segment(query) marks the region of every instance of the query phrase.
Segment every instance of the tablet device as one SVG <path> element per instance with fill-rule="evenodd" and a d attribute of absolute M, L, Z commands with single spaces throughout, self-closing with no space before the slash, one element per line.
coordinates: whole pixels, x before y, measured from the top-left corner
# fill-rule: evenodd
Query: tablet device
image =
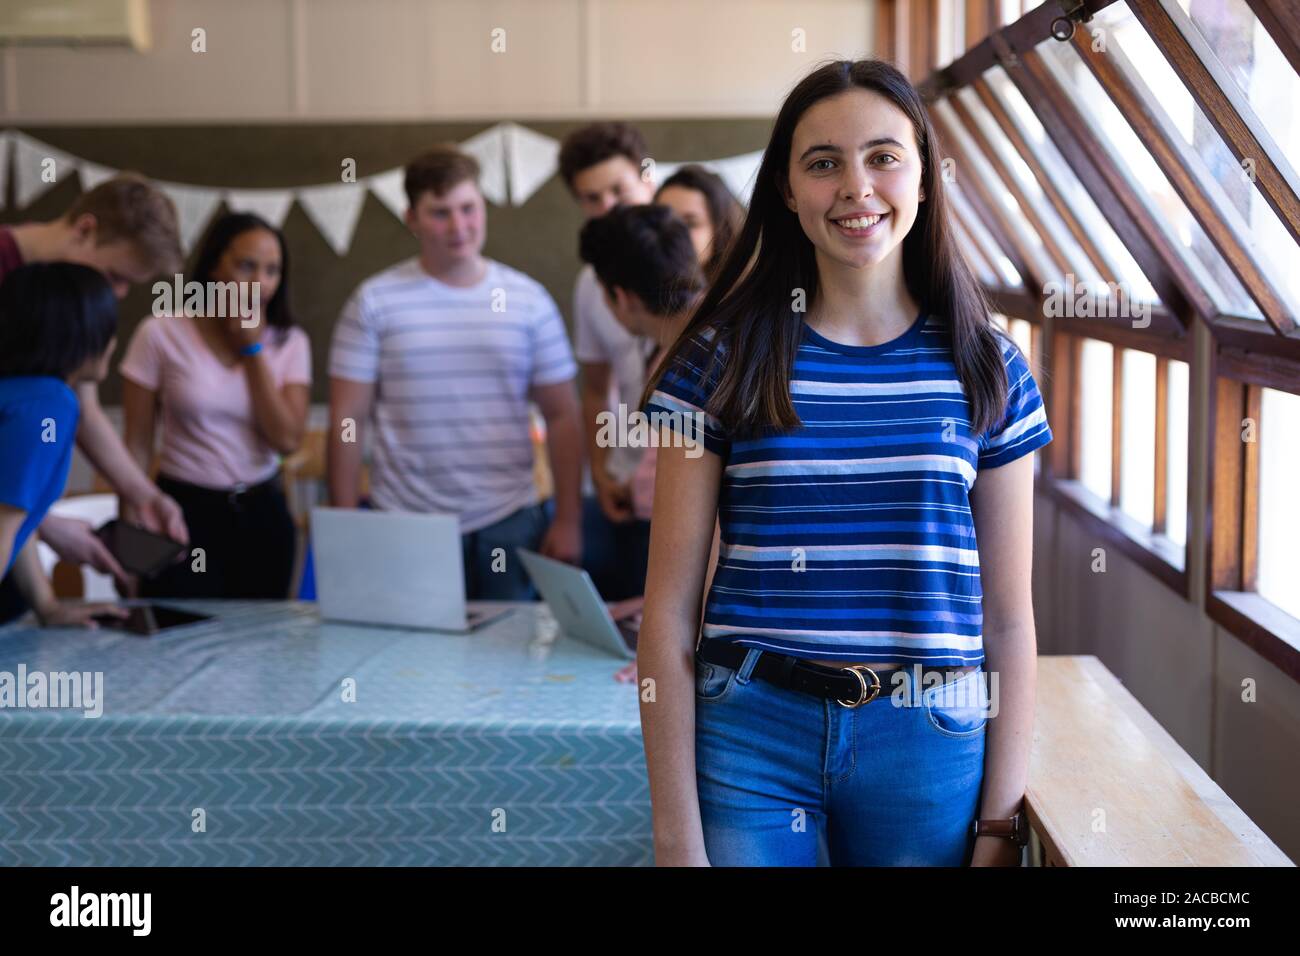
<path fill-rule="evenodd" d="M 129 617 L 121 619 L 107 615 L 97 615 L 93 618 L 101 627 L 122 630 L 141 636 L 148 636 L 164 630 L 212 619 L 213 616 L 186 611 L 161 605 L 151 605 L 129 606 Z"/>
<path fill-rule="evenodd" d="M 187 547 L 167 537 L 118 519 L 113 519 L 95 531 L 120 564 L 128 571 L 150 578 L 154 577 L 185 553 Z"/>

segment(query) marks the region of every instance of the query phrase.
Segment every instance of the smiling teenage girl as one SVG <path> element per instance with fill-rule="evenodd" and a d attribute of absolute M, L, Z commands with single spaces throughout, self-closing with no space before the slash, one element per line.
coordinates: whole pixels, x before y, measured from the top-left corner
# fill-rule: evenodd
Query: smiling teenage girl
<path fill-rule="evenodd" d="M 705 454 L 692 459 L 665 439 L 659 450 L 645 613 L 638 653 L 639 675 L 656 680 L 655 702 L 641 703 L 659 864 L 858 865 L 1013 865 L 1020 857 L 1015 841 L 972 833 L 976 818 L 1005 820 L 1018 813 L 1025 785 L 1034 699 L 1035 640 L 1030 593 L 1033 451 L 1052 439 L 1039 393 L 1022 354 L 991 325 L 987 306 L 951 235 L 934 134 L 918 94 L 898 71 L 885 63 L 840 61 L 820 67 L 793 90 L 778 115 L 742 232 L 648 394 L 647 411 L 703 413 Z M 715 514 L 721 523 L 721 547 L 696 652 L 697 621 Z M 898 706 L 889 670 L 926 668 L 913 706 Z M 983 669 L 998 675 L 998 718 L 986 720 Z"/>

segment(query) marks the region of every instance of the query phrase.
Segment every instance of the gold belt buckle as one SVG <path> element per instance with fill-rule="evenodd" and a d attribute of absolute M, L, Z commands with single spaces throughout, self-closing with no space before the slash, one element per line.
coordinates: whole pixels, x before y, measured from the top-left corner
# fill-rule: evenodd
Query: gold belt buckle
<path fill-rule="evenodd" d="M 841 699 L 837 699 L 837 703 L 849 709 L 858 707 L 875 699 L 881 690 L 881 682 L 877 673 L 866 665 L 853 665 L 841 669 L 853 673 L 858 679 L 861 685 L 858 701 L 848 701 Z M 872 676 L 872 685 L 869 689 L 863 670 Z"/>

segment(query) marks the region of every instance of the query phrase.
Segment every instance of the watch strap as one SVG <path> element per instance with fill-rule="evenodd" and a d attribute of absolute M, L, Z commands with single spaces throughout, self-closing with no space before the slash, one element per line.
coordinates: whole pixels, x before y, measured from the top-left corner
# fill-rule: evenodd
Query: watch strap
<path fill-rule="evenodd" d="M 1009 839 L 1015 842 L 1020 846 L 1024 846 L 1027 842 L 1027 834 L 1025 828 L 1023 815 L 1019 814 L 1007 819 L 979 819 L 975 821 L 974 832 L 976 836 L 990 836 Z"/>

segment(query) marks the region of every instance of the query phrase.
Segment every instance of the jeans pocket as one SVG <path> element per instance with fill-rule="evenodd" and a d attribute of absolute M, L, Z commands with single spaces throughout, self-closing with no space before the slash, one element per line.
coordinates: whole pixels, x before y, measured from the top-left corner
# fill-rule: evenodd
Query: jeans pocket
<path fill-rule="evenodd" d="M 723 666 L 705 662 L 697 657 L 695 661 L 695 685 L 697 701 L 714 702 L 720 701 L 728 695 L 735 683 L 737 670 Z"/>
<path fill-rule="evenodd" d="M 928 722 L 932 728 L 942 735 L 952 737 L 973 737 L 985 732 L 988 719 L 989 704 L 983 668 L 976 668 L 965 676 L 936 687 L 928 688 L 924 691 L 924 708 Z"/>

